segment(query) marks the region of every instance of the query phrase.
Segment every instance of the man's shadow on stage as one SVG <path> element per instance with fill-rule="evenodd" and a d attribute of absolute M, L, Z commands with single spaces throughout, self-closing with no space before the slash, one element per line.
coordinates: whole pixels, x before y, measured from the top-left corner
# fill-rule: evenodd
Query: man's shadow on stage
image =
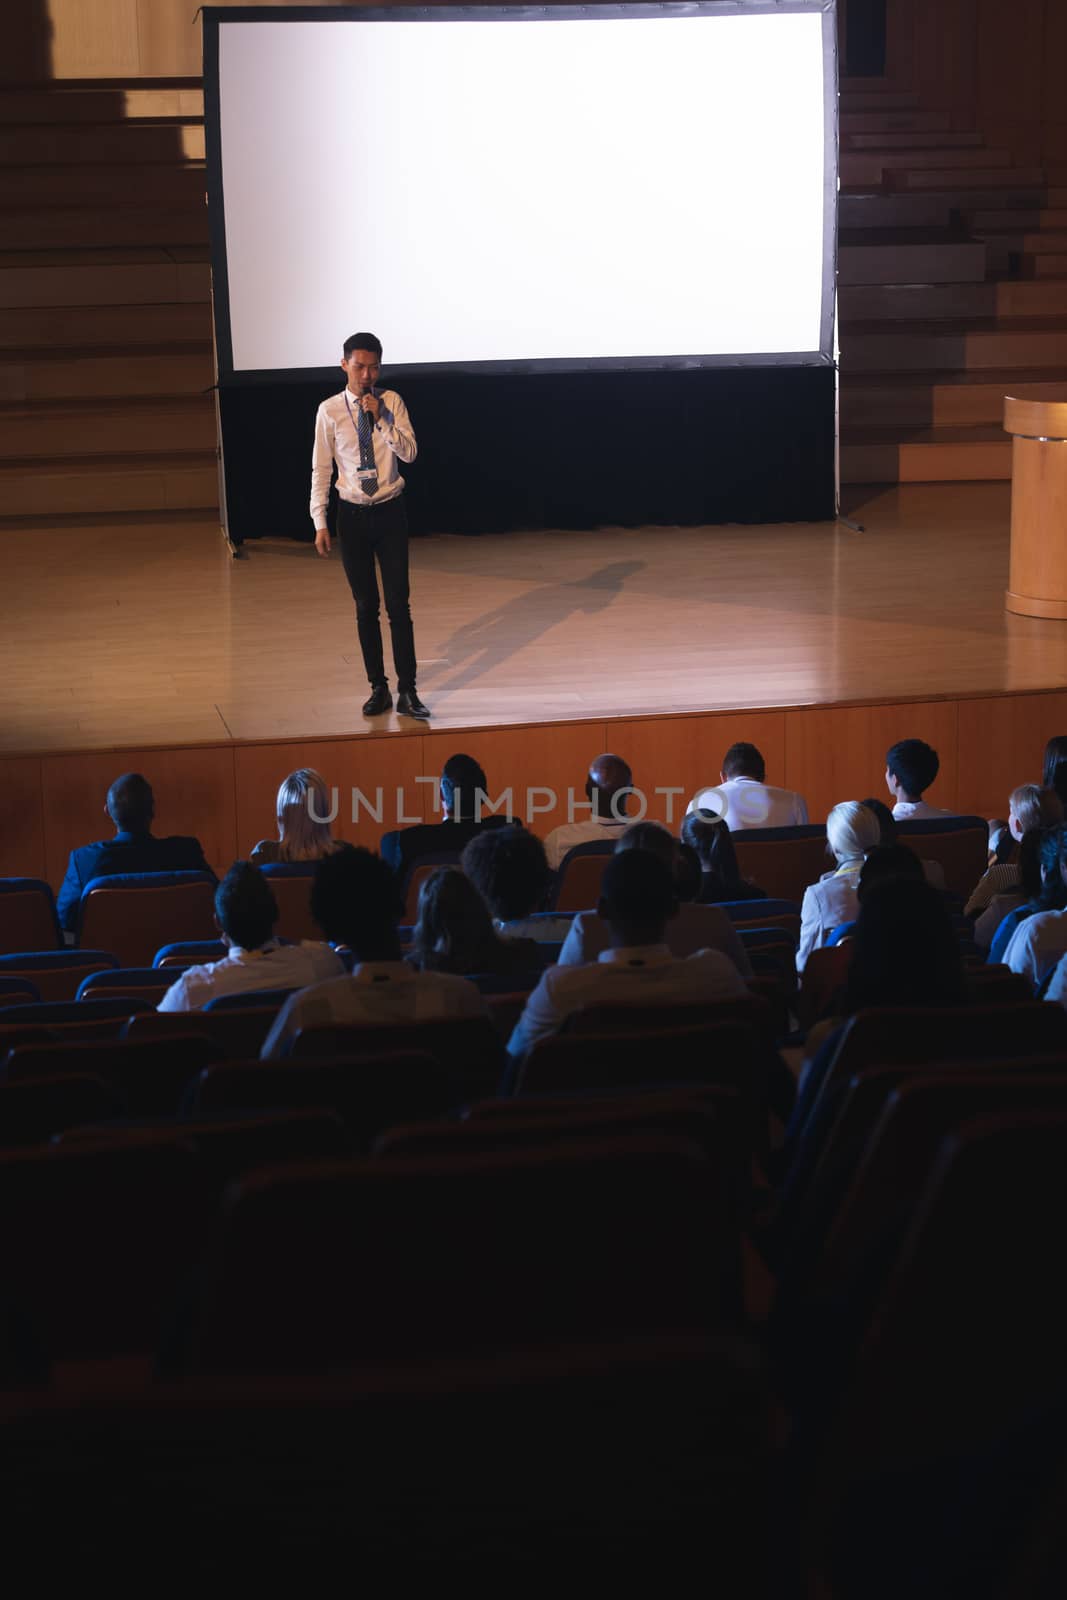
<path fill-rule="evenodd" d="M 522 594 L 457 629 L 439 648 L 442 659 L 419 668 L 420 683 L 441 678 L 458 666 L 457 675 L 436 683 L 437 691 L 464 689 L 576 613 L 590 615 L 606 609 L 620 593 L 626 580 L 645 569 L 647 562 L 633 560 L 613 563 L 579 579 L 544 585 Z"/>

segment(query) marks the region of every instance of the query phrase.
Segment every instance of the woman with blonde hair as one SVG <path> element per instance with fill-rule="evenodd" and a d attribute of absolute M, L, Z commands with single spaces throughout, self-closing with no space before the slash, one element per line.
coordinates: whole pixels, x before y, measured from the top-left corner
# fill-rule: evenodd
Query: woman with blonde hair
<path fill-rule="evenodd" d="M 256 865 L 279 863 L 313 862 L 335 851 L 343 843 L 332 838 L 329 821 L 319 820 L 330 816 L 332 810 L 330 793 L 323 777 L 313 769 L 298 769 L 283 781 L 278 791 L 276 806 L 278 838 L 257 843 L 249 858 Z"/>
<path fill-rule="evenodd" d="M 802 904 L 800 941 L 796 959 L 798 972 L 802 970 L 812 950 L 822 947 L 835 927 L 856 920 L 859 914 L 857 886 L 866 855 L 881 843 L 881 824 L 875 812 L 857 800 L 839 803 L 831 810 L 826 823 L 828 849 L 835 859 L 837 865 L 805 890 Z"/>

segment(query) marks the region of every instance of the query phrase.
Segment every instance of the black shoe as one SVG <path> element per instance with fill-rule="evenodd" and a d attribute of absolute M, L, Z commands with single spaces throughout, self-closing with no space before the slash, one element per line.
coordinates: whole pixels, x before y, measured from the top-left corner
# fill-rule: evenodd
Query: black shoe
<path fill-rule="evenodd" d="M 420 720 L 430 720 L 430 710 L 420 700 L 416 691 L 414 689 L 407 691 L 398 691 L 397 702 L 397 714 L 407 716 Z"/>
<path fill-rule="evenodd" d="M 393 705 L 393 700 L 387 684 L 373 686 L 371 695 L 364 704 L 362 708 L 362 714 L 367 717 L 382 715 L 390 710 Z"/>

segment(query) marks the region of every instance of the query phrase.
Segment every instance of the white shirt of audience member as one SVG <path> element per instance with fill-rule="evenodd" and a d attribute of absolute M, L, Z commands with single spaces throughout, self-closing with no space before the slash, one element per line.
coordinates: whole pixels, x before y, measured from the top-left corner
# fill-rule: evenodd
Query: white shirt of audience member
<path fill-rule="evenodd" d="M 1036 992 L 1067 951 L 1067 912 L 1052 910 L 1033 914 L 1020 923 L 1004 951 L 1003 962 L 1013 971 L 1027 978 Z"/>
<path fill-rule="evenodd" d="M 689 812 L 705 807 L 723 816 L 731 832 L 747 829 L 795 826 L 808 823 L 808 813 L 805 799 L 796 792 L 773 786 L 749 777 L 736 777 L 721 781 L 718 786 L 702 790 L 688 805 Z"/>
<path fill-rule="evenodd" d="M 327 943 L 310 941 L 285 946 L 273 940 L 254 951 L 233 945 L 219 961 L 192 967 L 181 974 L 156 1006 L 159 1012 L 181 1012 L 202 1010 L 208 1002 L 220 996 L 269 989 L 298 989 L 344 973 L 344 965 Z"/>

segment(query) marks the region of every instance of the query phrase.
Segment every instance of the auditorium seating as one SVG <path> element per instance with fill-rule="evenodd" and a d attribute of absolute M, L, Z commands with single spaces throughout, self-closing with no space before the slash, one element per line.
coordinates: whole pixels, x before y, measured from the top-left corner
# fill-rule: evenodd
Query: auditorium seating
<path fill-rule="evenodd" d="M 78 988 L 75 999 L 107 999 L 134 996 L 156 1006 L 174 982 L 177 973 L 154 967 L 105 969 L 85 976 Z"/>
<path fill-rule="evenodd" d="M 0 1082 L 33 1082 L 59 1074 L 87 1075 L 103 1081 L 120 1099 L 125 1111 L 132 1115 L 175 1116 L 200 1073 L 220 1054 L 213 1042 L 195 1030 L 199 1019 L 188 1017 L 184 1032 L 146 1041 L 129 1038 L 70 1040 L 55 1038 L 13 1045 L 0 1065 Z"/>
<path fill-rule="evenodd" d="M 32 983 L 42 1001 L 61 1001 L 74 999 L 85 979 L 95 973 L 115 971 L 119 966 L 118 959 L 105 949 L 80 948 L 69 950 L 27 950 L 17 953 L 0 956 L 0 976 L 24 978 Z"/>
<path fill-rule="evenodd" d="M 186 871 L 165 873 L 132 873 L 94 879 L 84 888 L 79 905 L 78 944 L 113 951 L 120 965 L 131 967 L 149 965 L 160 946 L 172 941 L 210 939 L 214 931 L 214 883 L 209 873 Z"/>
<path fill-rule="evenodd" d="M 225 956 L 227 947 L 220 938 L 205 940 L 175 941 L 164 945 L 156 951 L 152 961 L 153 967 L 184 969 L 190 966 L 206 964 L 220 960 Z"/>
<path fill-rule="evenodd" d="M 418 918 L 418 901 L 422 883 L 441 866 L 458 865 L 461 853 L 457 850 L 445 850 L 427 853 L 411 863 L 406 872 L 400 887 L 400 904 L 403 909 L 403 922 L 413 927 Z"/>
<path fill-rule="evenodd" d="M 988 823 L 980 817 L 962 815 L 941 818 L 900 821 L 896 826 L 898 841 L 913 850 L 920 860 L 936 862 L 944 872 L 945 890 L 964 899 L 968 897 L 986 870 L 989 834 Z"/>
<path fill-rule="evenodd" d="M 596 909 L 600 896 L 600 886 L 607 859 L 614 853 L 615 840 L 583 842 L 567 851 L 558 868 L 548 898 L 548 909 L 557 913 Z"/>
<path fill-rule="evenodd" d="M 310 891 L 315 869 L 313 863 L 274 863 L 263 865 L 260 869 L 267 880 L 278 907 L 279 917 L 275 927 L 276 937 L 295 943 L 305 940 L 321 941 L 324 935 L 311 915 L 310 904 Z"/>
<path fill-rule="evenodd" d="M 39 879 L 27 877 L 0 878 L 0 955 L 11 952 L 42 950 L 61 948 L 63 943 L 53 892 L 48 884 Z"/>

